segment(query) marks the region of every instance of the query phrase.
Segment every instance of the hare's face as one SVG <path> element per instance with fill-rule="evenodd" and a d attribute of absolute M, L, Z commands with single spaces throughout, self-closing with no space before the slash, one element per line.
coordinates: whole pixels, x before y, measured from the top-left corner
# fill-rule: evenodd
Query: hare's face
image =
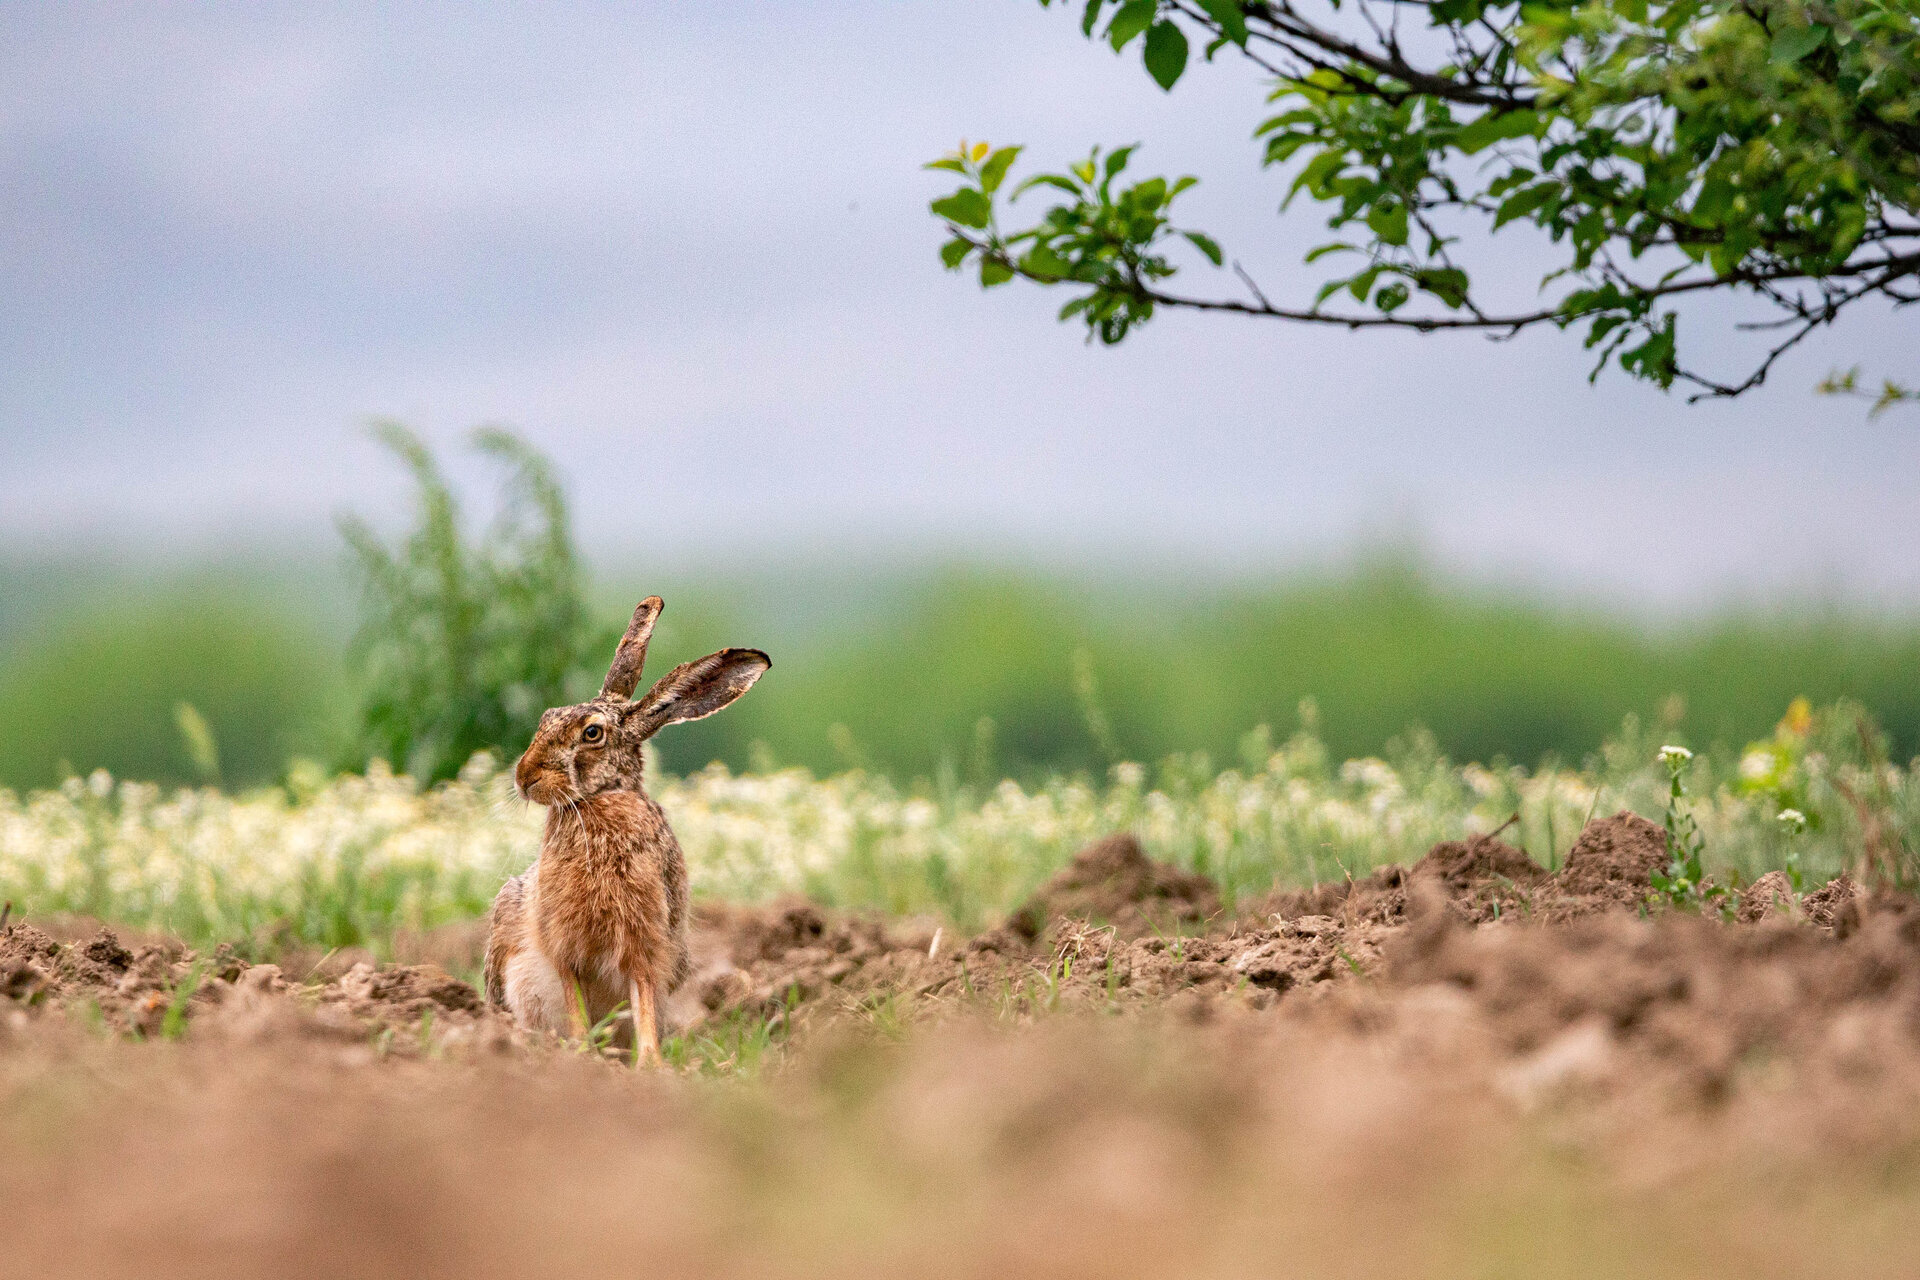
<path fill-rule="evenodd" d="M 628 734 L 624 712 L 632 707 L 599 700 L 544 712 L 532 742 L 515 768 L 516 788 L 524 799 L 544 805 L 571 803 L 613 789 L 639 790 L 643 776 L 640 740 Z"/>
<path fill-rule="evenodd" d="M 516 788 L 524 799 L 544 805 L 572 803 L 609 790 L 639 790 L 643 779 L 642 744 L 664 725 L 711 715 L 744 693 L 771 664 L 764 653 L 748 649 L 726 649 L 674 668 L 637 702 L 629 698 L 643 667 L 648 638 L 663 603 L 655 596 L 641 602 L 619 646 L 600 696 L 586 703 L 546 711 L 515 771 Z"/>

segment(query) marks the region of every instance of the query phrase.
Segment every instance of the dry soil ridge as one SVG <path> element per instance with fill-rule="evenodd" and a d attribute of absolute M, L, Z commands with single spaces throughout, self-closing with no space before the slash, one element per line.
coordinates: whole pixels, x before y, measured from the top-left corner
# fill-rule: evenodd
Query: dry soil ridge
<path fill-rule="evenodd" d="M 1315 1005 L 1365 1031 L 1387 1034 L 1402 1008 L 1451 1008 L 1521 1095 L 1563 1079 L 1596 1085 L 1636 1056 L 1702 1099 L 1713 1097 L 1759 1056 L 1810 1053 L 1831 1042 L 1872 1043 L 1903 1062 L 1920 1046 L 1920 903 L 1892 894 L 1867 895 L 1846 876 L 1800 898 L 1776 872 L 1739 894 L 1726 920 L 1649 906 L 1649 877 L 1667 858 L 1660 827 L 1625 811 L 1588 824 L 1555 874 L 1490 834 L 1438 845 L 1410 867 L 1387 866 L 1365 877 L 1275 893 L 1230 917 L 1207 878 L 1148 860 L 1135 838 L 1120 834 L 1090 845 L 997 928 L 970 939 L 950 938 L 933 923 L 833 912 L 799 900 L 760 906 L 701 903 L 695 916 L 695 975 L 675 999 L 676 1020 L 697 1033 L 709 1020 L 744 1017 L 794 1022 L 864 1011 L 994 1002 L 1003 1011 L 1170 1006 L 1192 1017 Z M 194 1026 L 196 1035 L 265 1039 L 294 1036 L 403 1051 L 470 1040 L 505 1050 L 526 1042 L 467 985 L 433 964 L 320 966 L 302 983 L 222 949 L 203 957 L 165 940 L 127 948 L 110 929 L 64 943 L 28 922 L 0 932 L 0 997 L 10 1009 L 0 1033 L 25 1034 L 39 1011 L 61 1007 L 146 1038 Z"/>

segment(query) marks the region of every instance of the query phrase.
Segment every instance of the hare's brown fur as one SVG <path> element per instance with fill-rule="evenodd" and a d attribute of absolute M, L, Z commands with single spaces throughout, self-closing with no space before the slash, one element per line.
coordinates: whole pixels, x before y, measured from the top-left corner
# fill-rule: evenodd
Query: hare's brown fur
<path fill-rule="evenodd" d="M 638 1054 L 657 1053 L 659 1010 L 666 997 L 687 975 L 688 888 L 684 858 L 664 814 L 643 790 L 641 744 L 665 724 L 710 715 L 742 694 L 770 664 L 758 650 L 729 649 L 677 667 L 636 703 L 628 698 L 644 663 L 646 644 L 662 603 L 652 596 L 641 603 L 618 650 L 601 695 L 589 702 L 545 712 L 529 748 L 515 767 L 516 786 L 524 797 L 549 806 L 539 857 L 527 871 L 506 881 L 493 906 L 485 969 L 488 1000 L 528 1027 L 578 1035 L 626 1001 Z"/>

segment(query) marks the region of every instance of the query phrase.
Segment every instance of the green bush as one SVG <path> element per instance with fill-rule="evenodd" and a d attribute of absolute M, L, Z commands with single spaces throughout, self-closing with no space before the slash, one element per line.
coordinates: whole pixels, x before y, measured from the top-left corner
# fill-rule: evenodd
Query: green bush
<path fill-rule="evenodd" d="M 477 750 L 519 751 L 530 738 L 543 710 L 591 696 L 601 683 L 588 655 L 610 656 L 620 629 L 597 633 L 588 618 L 564 494 L 546 458 L 503 428 L 482 428 L 472 435 L 474 447 L 509 470 L 499 515 L 482 538 L 469 543 L 461 527 L 456 500 L 425 444 L 397 422 L 380 422 L 374 434 L 409 468 L 417 489 L 416 525 L 395 547 L 387 547 L 364 521 L 348 515 L 339 521 L 362 590 L 363 618 L 350 650 L 361 681 L 359 729 L 342 763 L 355 768 L 380 757 L 424 782 L 450 779 Z"/>

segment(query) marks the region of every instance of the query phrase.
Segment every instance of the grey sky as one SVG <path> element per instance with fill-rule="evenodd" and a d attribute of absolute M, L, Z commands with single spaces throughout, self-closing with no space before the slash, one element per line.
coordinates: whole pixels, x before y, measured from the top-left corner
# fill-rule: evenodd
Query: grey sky
<path fill-rule="evenodd" d="M 1254 164 L 1262 85 L 1238 65 L 1202 68 L 1170 96 L 1032 0 L 852 3 L 799 5 L 7 6 L 0 17 L 0 540 L 19 550 L 83 538 L 192 552 L 252 537 L 323 538 L 334 509 L 395 504 L 398 480 L 357 428 L 369 414 L 404 417 L 441 441 L 482 420 L 513 422 L 558 456 L 574 483 L 582 537 L 603 556 L 726 557 L 927 548 L 1068 562 L 1259 565 L 1327 554 L 1359 537 L 1414 533 L 1450 566 L 1632 600 L 1798 592 L 1920 603 L 1920 414 L 1867 422 L 1858 404 L 1814 398 L 1809 387 L 1834 364 L 1913 375 L 1914 321 L 1864 316 L 1786 362 L 1760 395 L 1697 408 L 1611 375 L 1589 390 L 1578 343 L 1540 334 L 1508 344 L 1308 331 L 1258 322 L 1166 316 L 1118 350 L 1091 348 L 1051 316 L 1061 297 L 1013 287 L 988 294 L 939 270 L 927 200 L 941 184 L 916 166 L 966 136 L 1029 143 L 1029 159 L 1057 165 L 1094 142 L 1145 141 L 1144 167 L 1203 176 L 1183 211 L 1282 294 L 1309 287 L 1298 254 L 1325 234 L 1311 206 L 1274 217 L 1284 181 Z M 1489 266 L 1518 283 L 1537 271 L 1517 238 Z M 1196 269 L 1189 284 L 1227 291 L 1225 278 Z"/>

